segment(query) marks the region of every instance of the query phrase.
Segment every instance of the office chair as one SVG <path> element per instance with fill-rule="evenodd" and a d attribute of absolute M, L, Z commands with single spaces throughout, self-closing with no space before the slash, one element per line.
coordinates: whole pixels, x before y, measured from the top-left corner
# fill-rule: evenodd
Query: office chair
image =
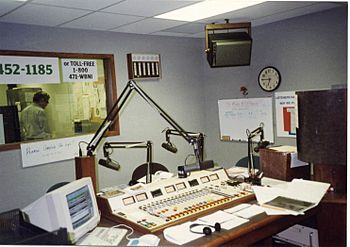
<path fill-rule="evenodd" d="M 58 183 L 57 183 L 51 186 L 46 192 L 47 193 L 48 193 L 65 185 L 69 183 L 70 182 L 60 182 Z"/>
<path fill-rule="evenodd" d="M 235 166 L 240 167 L 248 167 L 248 156 L 247 156 L 245 157 L 244 157 L 237 161 L 237 164 L 236 162 Z M 254 164 L 254 168 L 260 170 L 259 156 L 257 156 L 253 155 Z"/>
<path fill-rule="evenodd" d="M 142 177 L 146 176 L 147 172 L 147 168 L 148 164 L 146 163 L 144 163 L 139 166 L 133 171 L 131 180 L 129 183 L 130 186 L 136 184 L 138 179 L 142 178 Z M 164 166 L 163 165 L 158 163 L 152 162 L 150 166 L 150 171 L 152 175 L 156 173 L 158 171 L 163 171 L 168 172 L 168 169 Z"/>

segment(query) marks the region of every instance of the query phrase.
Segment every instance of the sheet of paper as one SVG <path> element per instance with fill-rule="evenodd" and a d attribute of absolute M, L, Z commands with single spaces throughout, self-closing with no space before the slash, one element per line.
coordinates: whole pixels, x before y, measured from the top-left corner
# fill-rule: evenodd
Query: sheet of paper
<path fill-rule="evenodd" d="M 164 238 L 170 242 L 180 245 L 182 245 L 204 236 L 204 234 L 192 233 L 190 230 L 190 225 L 196 223 L 203 223 L 198 221 L 194 222 L 189 221 L 182 224 L 166 228 L 163 232 Z"/>
<path fill-rule="evenodd" d="M 321 200 L 327 191 L 330 185 L 329 183 L 318 182 L 314 181 L 299 179 L 293 179 L 289 184 L 286 193 L 283 195 L 294 199 L 302 200 L 315 203 L 318 204 Z"/>
<path fill-rule="evenodd" d="M 242 203 L 238 205 L 224 210 L 225 212 L 233 214 L 234 213 L 241 210 L 251 206 L 251 204 L 243 203 Z"/>
<path fill-rule="evenodd" d="M 260 205 L 273 199 L 279 195 L 284 194 L 285 189 L 270 187 L 256 186 L 252 186 L 252 188 L 256 197 L 257 200 Z"/>
<path fill-rule="evenodd" d="M 265 212 L 265 209 L 260 206 L 256 205 L 251 205 L 250 207 L 246 208 L 235 213 L 233 214 L 236 216 L 238 216 L 242 218 L 249 219 L 257 215 L 261 214 Z"/>
<path fill-rule="evenodd" d="M 260 205 L 264 205 L 264 203 L 272 200 L 278 196 L 279 194 L 283 194 L 286 189 L 266 187 L 258 186 L 253 186 L 253 190 L 257 199 L 257 200 Z M 275 209 L 268 207 L 263 207 L 267 215 L 288 215 L 292 214 L 293 215 L 297 215 L 296 213 L 291 211 L 285 210 Z"/>
<path fill-rule="evenodd" d="M 211 224 L 220 223 L 220 224 L 235 218 L 234 215 L 231 214 L 223 211 L 221 210 L 219 210 L 209 215 L 207 215 L 198 219 L 200 221 L 206 224 Z"/>
<path fill-rule="evenodd" d="M 249 177 L 248 170 L 246 167 L 239 167 L 233 166 L 235 167 L 232 167 L 226 170 L 226 171 L 230 177 L 239 177 L 237 176 Z M 255 170 L 256 173 L 260 170 L 256 169 Z"/>
<path fill-rule="evenodd" d="M 257 186 L 251 186 L 254 192 L 257 200 L 260 205 L 262 205 L 269 201 L 270 201 L 279 196 L 295 199 L 303 201 L 310 202 L 314 203 L 315 205 L 308 208 L 307 210 L 318 205 L 318 204 L 326 192 L 330 185 L 331 184 L 325 183 L 312 181 L 299 179 L 293 179 L 293 181 L 288 183 L 284 189 L 280 188 L 276 188 Z M 268 215 L 283 214 L 290 214 L 297 215 L 298 213 L 288 210 L 276 210 L 272 208 L 266 208 L 265 211 Z M 304 214 L 301 211 L 300 214 Z"/>
<path fill-rule="evenodd" d="M 249 222 L 249 220 L 247 219 L 242 218 L 238 217 L 235 216 L 234 218 L 221 224 L 221 228 L 226 229 L 224 230 L 229 230 L 239 226 L 245 223 Z"/>
<path fill-rule="evenodd" d="M 293 153 L 289 154 L 291 155 L 290 167 L 293 168 L 302 166 L 306 166 L 310 164 L 306 162 L 304 162 L 299 160 L 297 156 L 297 153 Z"/>

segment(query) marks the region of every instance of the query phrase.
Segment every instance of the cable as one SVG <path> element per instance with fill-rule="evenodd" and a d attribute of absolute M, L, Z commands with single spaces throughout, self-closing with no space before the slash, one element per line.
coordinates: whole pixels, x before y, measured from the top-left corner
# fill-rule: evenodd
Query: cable
<path fill-rule="evenodd" d="M 193 154 L 188 154 L 185 159 L 184 164 L 187 165 L 187 161 L 189 157 L 194 156 L 195 158 L 195 155 Z"/>
<path fill-rule="evenodd" d="M 128 238 L 134 233 L 134 229 L 131 227 L 127 225 L 123 224 L 119 224 L 111 227 L 113 228 L 124 227 L 131 231 L 130 233 L 129 233 L 125 236 L 127 240 L 131 241 L 130 240 L 132 239 Z"/>
<path fill-rule="evenodd" d="M 79 151 L 79 157 L 83 156 L 82 155 L 82 150 L 80 145 L 82 144 L 80 143 L 84 143 L 84 144 L 88 145 L 89 143 L 85 141 L 79 141 L 78 145 Z"/>

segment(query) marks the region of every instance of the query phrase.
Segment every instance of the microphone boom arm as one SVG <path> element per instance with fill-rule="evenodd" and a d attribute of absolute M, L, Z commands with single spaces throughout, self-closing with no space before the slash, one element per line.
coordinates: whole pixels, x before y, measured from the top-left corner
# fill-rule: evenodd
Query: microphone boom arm
<path fill-rule="evenodd" d="M 260 123 L 260 126 L 254 130 L 250 132 L 249 130 L 245 131 L 247 132 L 248 140 L 248 170 L 249 178 L 253 184 L 257 184 L 261 183 L 261 178 L 259 178 L 255 172 L 254 162 L 253 155 L 253 143 L 252 145 L 253 140 L 252 139 L 258 135 L 260 135 L 260 140 L 261 142 L 264 138 L 264 136 L 263 123 Z"/>
<path fill-rule="evenodd" d="M 87 147 L 87 155 L 92 156 L 98 145 L 102 139 L 107 130 L 115 121 L 119 113 L 132 92 L 135 91 L 156 111 L 179 133 L 179 135 L 183 137 L 188 143 L 192 145 L 196 152 L 198 145 L 198 140 L 192 136 L 187 132 L 174 120 L 158 105 L 138 86 L 134 80 L 130 80 L 125 87 L 115 103 L 114 104 L 104 120 L 98 129 L 89 143 Z"/>
<path fill-rule="evenodd" d="M 103 152 L 105 157 L 110 155 L 109 154 L 108 149 L 121 148 L 126 148 L 124 149 L 133 148 L 147 148 L 147 153 L 146 160 L 147 164 L 146 181 L 147 184 L 151 182 L 152 182 L 152 175 L 151 171 L 152 159 L 152 144 L 151 140 L 146 142 L 105 142 L 103 146 Z"/>
<path fill-rule="evenodd" d="M 203 162 L 204 152 L 203 153 L 204 147 L 204 135 L 201 133 L 197 133 L 193 132 L 185 131 L 187 135 L 196 140 L 194 142 L 193 140 L 194 155 L 195 153 L 197 163 L 199 163 Z M 167 128 L 165 131 L 166 139 L 167 142 L 169 142 L 170 140 L 169 134 L 170 135 L 182 136 L 181 133 L 177 130 Z"/>

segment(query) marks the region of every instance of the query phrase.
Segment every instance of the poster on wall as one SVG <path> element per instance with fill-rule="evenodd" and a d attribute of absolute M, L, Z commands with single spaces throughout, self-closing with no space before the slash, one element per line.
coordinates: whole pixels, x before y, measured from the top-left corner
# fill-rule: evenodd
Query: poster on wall
<path fill-rule="evenodd" d="M 296 98 L 295 91 L 291 91 L 287 92 L 281 92 L 275 93 L 275 99 L 276 121 L 276 128 L 278 137 L 289 137 L 296 138 L 296 128 L 297 122 L 296 113 L 297 115 L 296 108 Z"/>

